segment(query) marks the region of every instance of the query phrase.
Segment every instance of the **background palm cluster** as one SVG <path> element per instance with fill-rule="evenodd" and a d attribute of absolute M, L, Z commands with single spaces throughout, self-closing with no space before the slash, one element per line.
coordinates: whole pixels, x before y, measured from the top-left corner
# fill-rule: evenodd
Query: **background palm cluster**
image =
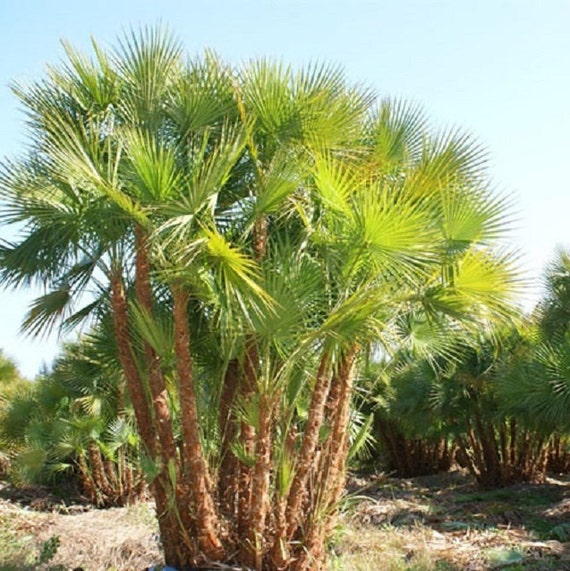
<path fill-rule="evenodd" d="M 376 403 L 377 437 L 387 466 L 403 477 L 448 470 L 454 459 L 470 471 L 481 487 L 494 488 L 525 481 L 543 481 L 547 472 L 567 473 L 569 466 L 569 392 L 567 323 L 563 322 L 565 300 L 561 283 L 569 279 L 566 253 L 561 253 L 546 273 L 546 295 L 532 313 L 489 334 L 472 335 L 454 360 L 437 358 L 435 366 L 427 359 L 404 353 L 389 362 L 375 364 L 375 372 L 367 379 Z"/>

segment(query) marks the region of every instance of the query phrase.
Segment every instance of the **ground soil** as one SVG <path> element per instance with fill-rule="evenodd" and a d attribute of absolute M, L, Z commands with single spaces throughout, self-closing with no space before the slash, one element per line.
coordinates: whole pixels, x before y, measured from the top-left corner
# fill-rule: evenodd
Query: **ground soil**
<path fill-rule="evenodd" d="M 469 476 L 459 470 L 444 474 L 408 479 L 394 479 L 381 476 L 376 480 L 354 477 L 350 480 L 348 498 L 353 494 L 357 499 L 344 516 L 347 526 L 357 530 L 356 537 L 366 536 L 366 531 L 375 530 L 376 542 L 393 543 L 404 553 L 404 560 L 412 561 L 416 553 L 429 560 L 424 566 L 410 564 L 409 568 L 476 571 L 499 568 L 517 570 L 522 569 L 562 571 L 570 570 L 570 477 L 549 477 L 546 482 L 539 484 L 521 484 L 495 490 L 480 491 Z M 358 545 L 343 545 L 341 541 L 340 549 L 358 549 Z"/>
<path fill-rule="evenodd" d="M 465 473 L 453 472 L 448 474 L 403 480 L 379 476 L 351 477 L 331 548 L 331 569 L 370 571 L 408 570 L 421 571 L 479 571 L 489 569 L 548 571 L 570 571 L 570 477 L 552 477 L 542 484 L 526 484 L 485 492 L 479 490 Z M 15 490 L 5 486 L 0 492 L 0 571 L 35 569 L 69 571 L 78 568 L 88 571 L 141 571 L 160 562 L 160 548 L 151 504 L 142 502 L 134 506 L 104 510 L 92 509 L 78 498 L 65 501 L 40 488 Z M 38 566 L 42 551 L 54 537 L 58 538 L 55 556 Z"/>

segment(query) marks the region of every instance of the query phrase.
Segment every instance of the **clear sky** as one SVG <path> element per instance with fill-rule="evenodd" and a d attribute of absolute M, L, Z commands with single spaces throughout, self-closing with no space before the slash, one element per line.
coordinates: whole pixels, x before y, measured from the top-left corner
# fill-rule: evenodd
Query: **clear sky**
<path fill-rule="evenodd" d="M 258 56 L 268 56 L 296 64 L 318 60 L 342 64 L 350 79 L 373 87 L 380 95 L 406 98 L 422 105 L 435 126 L 467 128 L 489 151 L 492 158 L 492 174 L 498 191 L 514 192 L 518 223 L 512 241 L 523 252 L 529 278 L 538 284 L 540 273 L 558 245 L 570 247 L 570 32 L 570 1 L 566 0 L 235 0 L 114 0 L 3 0 L 0 4 L 0 157 L 18 155 L 25 143 L 22 115 L 7 83 L 40 78 L 46 64 L 62 59 L 61 38 L 87 50 L 90 36 L 110 46 L 121 33 L 131 27 L 162 22 L 180 37 L 191 54 L 210 47 L 234 63 Z M 39 292 L 0 292 L 0 348 L 16 360 L 24 374 L 32 378 L 43 362 L 50 363 L 56 351 L 57 339 L 27 341 L 17 333 L 27 305 Z"/>

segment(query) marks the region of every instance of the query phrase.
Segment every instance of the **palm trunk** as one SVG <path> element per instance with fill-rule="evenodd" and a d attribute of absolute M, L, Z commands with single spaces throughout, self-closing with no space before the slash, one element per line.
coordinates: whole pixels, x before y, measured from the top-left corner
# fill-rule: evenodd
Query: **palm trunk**
<path fill-rule="evenodd" d="M 163 461 L 166 465 L 175 466 L 177 473 L 179 464 L 174 439 L 168 401 L 168 396 L 165 382 L 161 367 L 161 361 L 156 352 L 148 342 L 144 341 L 143 343 L 149 378 L 149 384 L 152 396 L 152 402 L 159 440 L 161 445 Z M 136 270 L 135 288 L 137 301 L 140 307 L 152 318 L 153 307 L 147 239 L 143 230 L 138 226 L 135 230 L 136 244 L 136 258 L 135 262 Z"/>
<path fill-rule="evenodd" d="M 245 463 L 240 463 L 239 470 L 238 499 L 238 515 L 237 519 L 238 535 L 240 539 L 240 562 L 252 568 L 255 564 L 255 539 L 252 535 L 251 518 L 251 512 L 253 485 L 253 468 Z M 256 342 L 251 335 L 246 342 L 245 357 L 239 395 L 243 403 L 250 403 L 255 397 L 257 386 L 257 369 L 259 361 Z M 241 423 L 240 440 L 245 454 L 250 457 L 254 457 L 255 453 L 256 434 L 254 426 L 245 421 Z"/>
<path fill-rule="evenodd" d="M 183 565 L 194 560 L 196 549 L 189 534 L 194 530 L 194 521 L 188 509 L 189 493 L 181 481 L 181 464 L 177 451 L 168 400 L 168 395 L 160 358 L 152 346 L 145 340 L 143 344 L 155 422 L 161 451 L 162 472 L 162 482 L 166 497 L 170 499 L 169 506 L 174 523 L 171 532 L 177 539 L 177 547 L 180 551 Z M 150 273 L 150 263 L 148 255 L 148 245 L 146 233 L 140 226 L 135 226 L 135 288 L 136 298 L 140 308 L 151 318 L 153 314 L 153 298 Z"/>
<path fill-rule="evenodd" d="M 100 507 L 107 505 L 112 501 L 113 495 L 113 489 L 108 480 L 100 450 L 94 442 L 90 442 L 87 447 L 89 462 L 93 476 L 93 479 L 97 487 L 99 494 Z"/>
<path fill-rule="evenodd" d="M 157 461 L 159 452 L 156 432 L 148 404 L 146 398 L 144 385 L 137 366 L 132 349 L 128 321 L 128 309 L 120 269 L 114 268 L 111 277 L 111 299 L 113 314 L 115 335 L 120 361 L 125 377 L 130 398 L 133 406 L 138 429 L 145 451 L 153 461 Z M 178 524 L 170 509 L 167 475 L 161 474 L 155 478 L 152 484 L 159 526 L 166 563 L 178 568 L 185 562 L 187 554 L 183 552 L 177 530 Z"/>
<path fill-rule="evenodd" d="M 276 569 L 285 569 L 290 556 L 288 543 L 299 524 L 301 508 L 306 495 L 306 489 L 309 476 L 314 465 L 319 436 L 324 420 L 324 412 L 330 385 L 330 374 L 328 369 L 330 362 L 330 355 L 325 351 L 321 358 L 315 381 L 308 415 L 308 419 L 301 446 L 295 462 L 296 471 L 290 486 L 283 496 L 277 499 L 275 519 L 275 528 L 273 546 L 271 550 L 271 560 Z M 289 429 L 286 439 L 286 448 L 292 459 L 295 453 L 295 442 L 297 434 L 294 426 Z"/>
<path fill-rule="evenodd" d="M 182 428 L 188 465 L 188 471 L 185 475 L 190 486 L 195 510 L 196 530 L 201 551 L 207 559 L 218 561 L 224 557 L 224 551 L 220 538 L 220 522 L 215 503 L 208 485 L 210 479 L 201 444 L 197 402 L 193 378 L 193 366 L 190 348 L 190 334 L 187 311 L 188 297 L 182 286 L 174 286 L 172 290 L 174 305 L 175 348 L 180 397 Z"/>
<path fill-rule="evenodd" d="M 322 484 L 324 490 L 323 497 L 328 497 L 328 505 L 333 506 L 338 500 L 344 486 L 345 474 L 345 462 L 349 447 L 349 436 L 350 404 L 352 396 L 353 380 L 353 366 L 358 348 L 354 346 L 342 360 L 339 369 L 336 379 L 339 389 L 337 402 L 330 403 L 329 413 L 334 412 L 329 418 L 332 428 L 325 446 L 328 458 L 328 470 Z"/>
<path fill-rule="evenodd" d="M 516 460 L 516 455 L 518 427 L 517 423 L 515 419 L 511 419 L 509 424 L 510 442 L 510 448 L 509 455 L 510 463 L 514 464 Z"/>
<path fill-rule="evenodd" d="M 84 491 L 93 505 L 98 505 L 99 491 L 94 481 L 87 463 L 84 456 L 80 454 L 77 458 L 77 463 L 79 470 L 81 485 Z"/>
<path fill-rule="evenodd" d="M 289 550 L 288 549 L 286 537 L 288 528 L 287 517 L 287 496 L 289 490 L 285 489 L 281 491 L 280 487 L 278 484 L 273 500 L 272 519 L 273 531 L 273 543 L 269 558 L 273 569 L 278 570 L 284 569 L 287 564 Z M 287 463 L 291 463 L 296 453 L 298 432 L 295 424 L 293 423 L 286 432 L 284 444 L 284 453 Z M 276 475 L 276 479 L 281 476 Z"/>
<path fill-rule="evenodd" d="M 288 495 L 287 510 L 287 516 L 288 528 L 285 536 L 291 537 L 297 525 L 300 510 L 304 497 L 308 476 L 313 465 L 315 454 L 318 444 L 319 434 L 323 424 L 326 403 L 331 381 L 331 377 L 328 369 L 330 361 L 329 354 L 325 351 L 322 355 L 313 390 L 307 423 L 297 461 L 296 472 Z"/>
<path fill-rule="evenodd" d="M 252 498 L 251 513 L 251 536 L 254 543 L 254 567 L 256 571 L 262 571 L 263 556 L 265 551 L 266 537 L 265 529 L 267 512 L 269 505 L 269 494 L 271 463 L 272 437 L 272 420 L 273 404 L 271 399 L 266 395 L 261 395 L 259 405 L 259 429 L 256 442 L 256 461 L 253 478 L 253 487 L 254 493 Z"/>
<path fill-rule="evenodd" d="M 235 416 L 233 412 L 233 406 L 239 382 L 239 364 L 237 359 L 233 359 L 228 364 L 224 378 L 224 382 L 220 402 L 220 415 L 219 422 L 221 437 L 220 463 L 218 481 L 218 495 L 222 512 L 232 524 L 237 514 L 237 500 L 239 473 L 239 462 L 232 450 L 231 446 L 237 434 L 237 428 Z"/>
<path fill-rule="evenodd" d="M 358 347 L 353 347 L 343 358 L 336 373 L 333 377 L 325 409 L 327 413 L 326 419 L 331 427 L 331 431 L 324 445 L 318 469 L 314 474 L 315 484 L 312 503 L 308 508 L 308 516 L 303 523 L 303 546 L 290 566 L 291 571 L 310 571 L 324 569 L 326 557 L 324 541 L 329 531 L 330 516 L 342 492 L 345 478 L 345 463 L 349 445 L 348 430 L 353 381 L 352 370 Z"/>
<path fill-rule="evenodd" d="M 394 421 L 379 417 L 377 420 L 383 451 L 388 456 L 387 466 L 390 470 L 394 470 L 397 475 L 401 477 L 409 477 L 410 468 L 410 464 L 408 456 L 408 446 L 399 429 Z"/>
<path fill-rule="evenodd" d="M 241 463 L 239 469 L 237 530 L 240 541 L 240 562 L 249 567 L 257 567 L 261 538 L 255 536 L 253 519 L 254 485 L 254 469 L 247 464 Z M 246 339 L 242 378 L 239 387 L 239 397 L 245 403 L 250 403 L 257 393 L 257 373 L 259 362 L 257 343 L 254 334 L 249 334 Z M 255 427 L 245 421 L 241 423 L 240 439 L 245 454 L 250 457 L 254 456 L 259 442 L 263 456 L 268 442 L 271 437 L 269 428 L 265 425 L 266 432 L 261 440 L 256 439 Z M 253 250 L 255 262 L 260 262 L 267 256 L 268 226 L 266 215 L 261 215 L 255 220 L 253 228 Z M 256 510 L 257 525 L 259 526 L 264 518 L 263 511 L 258 504 Z M 263 419 L 263 414 L 260 408 L 259 415 L 260 421 L 267 425 L 268 419 Z M 259 465 L 258 479 L 264 480 L 261 473 L 264 469 Z M 262 465 L 267 460 L 262 459 Z M 259 503 L 259 497 L 254 500 Z M 255 493 L 260 493 L 256 488 Z"/>
<path fill-rule="evenodd" d="M 479 440 L 483 456 L 483 472 L 481 476 L 481 486 L 491 488 L 502 485 L 503 481 L 503 476 L 498 456 L 498 452 L 493 427 L 490 423 L 485 423 L 479 410 L 474 411 L 475 426 L 479 435 Z"/>
<path fill-rule="evenodd" d="M 268 223 L 266 215 L 261 215 L 254 221 L 253 236 L 254 259 L 258 262 L 262 261 L 266 257 L 268 242 Z"/>
<path fill-rule="evenodd" d="M 111 300 L 113 312 L 115 337 L 119 354 L 119 358 L 126 381 L 129 394 L 133 406 L 138 429 L 147 453 L 154 459 L 157 453 L 157 442 L 152 419 L 146 398 L 144 386 L 132 351 L 128 320 L 127 302 L 121 277 L 119 272 L 115 271 L 111 277 Z"/>

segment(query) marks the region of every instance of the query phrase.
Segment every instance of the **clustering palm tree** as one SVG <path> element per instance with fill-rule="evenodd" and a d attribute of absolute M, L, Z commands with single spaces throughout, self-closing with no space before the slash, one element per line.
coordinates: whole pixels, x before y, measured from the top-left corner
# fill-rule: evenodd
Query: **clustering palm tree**
<path fill-rule="evenodd" d="M 391 355 L 403 346 L 425 347 L 424 329 L 489 326 L 509 313 L 508 305 L 520 280 L 511 254 L 500 246 L 507 223 L 505 201 L 490 192 L 483 151 L 462 133 L 433 134 L 419 110 L 395 101 L 376 102 L 374 94 L 348 84 L 341 70 L 322 65 L 299 70 L 268 61 L 254 61 L 235 70 L 211 54 L 186 62 L 180 44 L 158 28 L 129 35 L 110 53 L 95 44 L 91 59 L 66 46 L 68 61 L 31 86 L 14 88 L 28 114 L 32 142 L 27 157 L 3 165 L 0 183 L 3 222 L 24 224 L 19 237 L 0 248 L 3 281 L 14 286 L 39 283 L 48 291 L 32 308 L 24 326 L 35 333 L 59 323 L 71 328 L 89 317 L 96 322 L 110 314 L 119 359 L 145 455 L 145 466 L 152 484 L 166 562 L 176 568 L 226 560 L 261 570 L 322 569 L 325 541 L 343 485 L 350 444 L 351 401 L 361 365 L 380 354 Z M 449 350 L 442 334 L 438 350 Z"/>
<path fill-rule="evenodd" d="M 570 317 L 570 307 L 568 295 L 570 291 L 569 257 L 567 252 L 561 250 L 545 272 L 545 292 L 534 313 L 529 320 L 528 330 L 531 334 L 525 351 L 518 354 L 500 386 L 500 394 L 503 404 L 511 413 L 523 419 L 526 424 L 539 431 L 548 438 L 548 465 L 551 470 L 557 472 L 567 472 L 570 466 L 569 429 L 570 407 L 570 342 L 568 326 Z"/>
<path fill-rule="evenodd" d="M 386 465 L 400 475 L 419 475 L 425 470 L 436 471 L 449 467 L 449 445 L 453 444 L 457 460 L 470 471 L 480 486 L 488 488 L 499 487 L 522 481 L 542 481 L 548 470 L 559 472 L 567 470 L 568 407 L 567 386 L 568 342 L 560 338 L 554 343 L 543 340 L 537 318 L 530 318 L 490 334 L 463 337 L 454 355 L 429 360 L 403 357 L 388 364 L 374 387 L 377 405 L 376 415 L 381 431 L 379 438 Z"/>
<path fill-rule="evenodd" d="M 570 252 L 563 250 L 559 250 L 554 259 L 546 268 L 543 280 L 544 284 L 544 290 L 543 297 L 537 306 L 536 317 L 540 326 L 540 330 L 544 338 L 550 340 L 554 337 L 558 337 L 567 333 L 570 320 Z"/>
<path fill-rule="evenodd" d="M 29 388 L 29 382 L 24 379 L 19 372 L 15 363 L 0 350 L 0 423 L 4 418 L 8 407 L 11 400 L 21 393 L 26 392 Z M 10 457 L 13 452 L 11 444 L 0 434 L 0 477 L 4 477 L 9 470 L 10 464 Z"/>
<path fill-rule="evenodd" d="M 0 421 L 0 433 L 12 450 L 12 467 L 9 475 L 14 482 L 38 483 L 61 482 L 60 474 L 78 482 L 80 490 L 96 506 L 121 506 L 140 498 L 145 491 L 145 481 L 139 460 L 139 440 L 135 432 L 132 412 L 124 394 L 124 381 L 113 354 L 113 350 L 99 332 L 85 337 L 81 343 L 67 345 L 51 371 L 41 376 L 25 390 L 18 393 L 11 398 Z"/>
<path fill-rule="evenodd" d="M 407 359 L 401 358 L 390 362 L 376 364 L 368 381 L 368 406 L 373 409 L 374 421 L 374 435 L 377 443 L 376 454 L 371 455 L 374 463 L 395 476 L 407 478 L 449 471 L 455 458 L 455 449 L 449 423 L 442 413 L 435 398 L 437 391 L 438 370 L 430 362 L 420 358 L 407 363 Z"/>
<path fill-rule="evenodd" d="M 461 389 L 461 394 L 455 396 L 455 406 L 449 406 L 450 412 L 458 418 L 459 429 L 455 435 L 459 446 L 458 457 L 475 477 L 480 486 L 487 488 L 499 487 L 522 481 L 539 481 L 543 479 L 547 468 L 548 434 L 544 431 L 537 430 L 537 426 L 528 421 L 528 415 L 515 410 L 515 402 L 506 396 L 506 387 L 517 374 L 513 367 L 529 351 L 531 330 L 520 327 L 507 329 L 494 339 L 481 338 L 476 346 L 468 352 L 460 365 L 456 369 L 452 378 Z"/>

